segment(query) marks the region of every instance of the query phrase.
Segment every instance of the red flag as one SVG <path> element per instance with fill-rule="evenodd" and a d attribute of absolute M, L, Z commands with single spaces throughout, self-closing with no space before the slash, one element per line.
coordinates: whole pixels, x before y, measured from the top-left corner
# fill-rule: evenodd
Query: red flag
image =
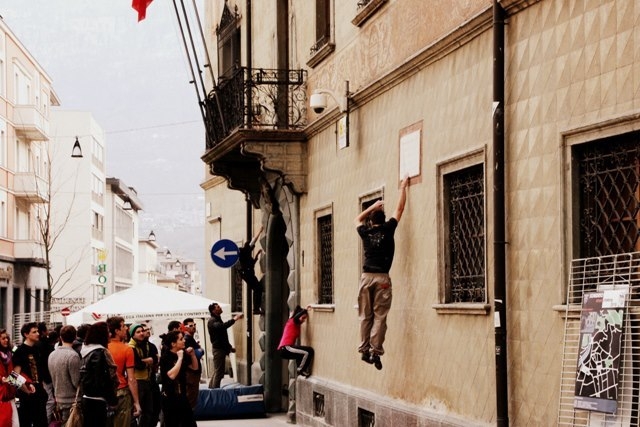
<path fill-rule="evenodd" d="M 138 22 L 146 18 L 146 10 L 149 5 L 153 0 L 133 0 L 132 2 L 132 6 L 138 13 Z"/>

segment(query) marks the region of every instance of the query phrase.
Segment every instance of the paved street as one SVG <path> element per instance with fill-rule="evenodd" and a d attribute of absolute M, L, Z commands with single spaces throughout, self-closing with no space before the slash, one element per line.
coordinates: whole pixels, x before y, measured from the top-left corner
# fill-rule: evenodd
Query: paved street
<path fill-rule="evenodd" d="M 288 424 L 286 420 L 287 420 L 285 413 L 280 413 L 278 414 L 270 414 L 265 418 L 246 419 L 226 420 L 218 420 L 198 421 L 197 423 L 198 427 L 225 427 L 229 426 L 242 427 L 265 427 L 290 426 L 293 424 Z"/>

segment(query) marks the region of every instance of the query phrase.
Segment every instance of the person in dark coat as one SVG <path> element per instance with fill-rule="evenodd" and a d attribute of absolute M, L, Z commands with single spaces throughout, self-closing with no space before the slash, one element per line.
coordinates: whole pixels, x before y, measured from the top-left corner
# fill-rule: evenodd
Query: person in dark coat
<path fill-rule="evenodd" d="M 224 376 L 225 370 L 226 357 L 236 349 L 231 346 L 228 338 L 227 329 L 233 325 L 238 320 L 244 318 L 242 313 L 234 315 L 233 318 L 224 323 L 220 317 L 223 311 L 220 305 L 216 303 L 209 304 L 209 310 L 211 317 L 208 321 L 207 326 L 212 346 L 214 372 L 209 384 L 209 388 L 219 388 L 221 381 Z"/>
<path fill-rule="evenodd" d="M 160 359 L 160 368 L 162 388 L 162 410 L 165 427 L 196 427 L 194 416 L 186 394 L 186 380 L 188 370 L 196 370 L 198 365 L 193 348 L 186 348 L 183 333 L 179 331 L 171 331 L 162 336 L 163 349 Z"/>
<path fill-rule="evenodd" d="M 112 414 L 118 402 L 116 391 L 119 383 L 116 371 L 117 367 L 107 348 L 109 339 L 109 330 L 106 322 L 97 322 L 91 326 L 87 333 L 81 352 L 83 360 L 80 383 L 82 399 L 83 426 L 88 427 L 102 427 L 107 425 L 108 416 Z"/>
<path fill-rule="evenodd" d="M 239 250 L 239 259 L 238 259 L 240 266 L 239 272 L 242 279 L 252 291 L 253 310 L 253 314 L 264 314 L 264 311 L 262 307 L 262 296 L 264 291 L 264 287 L 261 281 L 257 277 L 255 273 L 255 266 L 263 250 L 259 250 L 254 256 L 253 252 L 255 245 L 263 230 L 263 227 L 260 228 L 251 241 L 245 243 Z"/>

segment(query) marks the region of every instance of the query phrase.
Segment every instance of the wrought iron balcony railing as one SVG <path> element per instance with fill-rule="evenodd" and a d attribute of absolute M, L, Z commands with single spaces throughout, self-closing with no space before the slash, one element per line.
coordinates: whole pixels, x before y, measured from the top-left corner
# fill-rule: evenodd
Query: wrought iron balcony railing
<path fill-rule="evenodd" d="M 205 102 L 205 122 L 207 129 L 207 150 L 212 148 L 237 129 L 272 129 L 276 130 L 299 129 L 306 125 L 306 70 L 252 69 L 250 74 L 248 68 L 240 67 L 229 78 L 221 78 L 216 88 L 210 92 Z"/>

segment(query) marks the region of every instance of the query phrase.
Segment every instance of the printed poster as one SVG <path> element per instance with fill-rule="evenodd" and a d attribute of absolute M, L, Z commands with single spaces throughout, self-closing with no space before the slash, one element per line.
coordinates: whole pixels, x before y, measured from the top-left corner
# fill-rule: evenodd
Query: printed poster
<path fill-rule="evenodd" d="M 617 403 L 621 362 L 621 349 L 625 300 L 628 289 L 589 293 L 584 295 L 581 317 L 579 353 L 578 357 L 574 404 L 574 408 L 612 414 L 617 411 Z"/>

